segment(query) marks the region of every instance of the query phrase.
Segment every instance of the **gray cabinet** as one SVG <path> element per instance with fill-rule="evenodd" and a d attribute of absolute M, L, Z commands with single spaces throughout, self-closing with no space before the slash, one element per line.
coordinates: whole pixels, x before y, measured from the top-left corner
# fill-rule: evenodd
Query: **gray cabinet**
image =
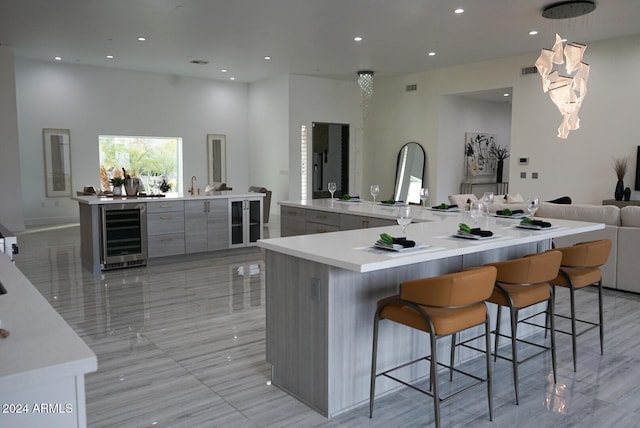
<path fill-rule="evenodd" d="M 151 202 L 147 203 L 147 241 L 149 258 L 151 258 L 185 254 L 185 244 L 184 201 L 164 201 L 162 202 Z"/>
<path fill-rule="evenodd" d="M 347 214 L 340 214 L 340 230 L 350 230 L 368 228 L 396 225 L 396 221 L 388 219 L 372 217 L 355 215 Z"/>
<path fill-rule="evenodd" d="M 187 254 L 201 252 L 224 249 L 229 248 L 228 217 L 228 203 L 227 199 L 210 199 L 206 200 L 185 201 L 185 250 Z"/>
<path fill-rule="evenodd" d="M 262 208 L 263 200 L 263 196 L 252 198 L 253 197 L 238 198 L 230 198 L 228 206 L 229 220 L 229 247 L 232 248 L 236 247 L 255 246 L 258 240 L 262 238 L 263 228 L 263 212 Z"/>
<path fill-rule="evenodd" d="M 295 207 L 281 206 L 281 237 L 300 235 L 306 234 L 306 228 L 305 209 Z"/>

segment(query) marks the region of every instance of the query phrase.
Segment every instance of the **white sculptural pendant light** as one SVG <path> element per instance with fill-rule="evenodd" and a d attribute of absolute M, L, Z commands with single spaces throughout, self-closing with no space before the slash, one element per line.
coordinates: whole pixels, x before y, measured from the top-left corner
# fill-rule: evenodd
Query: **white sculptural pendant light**
<path fill-rule="evenodd" d="M 588 46 L 578 43 L 568 43 L 565 47 L 561 38 L 557 33 L 553 49 L 543 49 L 535 65 L 542 79 L 543 92 L 548 92 L 552 101 L 558 108 L 563 117 L 562 123 L 558 129 L 558 137 L 564 139 L 568 137 L 570 131 L 578 129 L 580 125 L 578 114 L 587 92 L 587 83 L 589 75 L 589 65 L 582 61 L 584 52 Z M 592 12 L 597 7 L 593 0 L 570 0 L 552 4 L 544 8 L 542 14 L 543 18 L 558 20 L 576 18 Z M 564 71 L 559 67 L 564 64 Z"/>
<path fill-rule="evenodd" d="M 556 40 L 552 49 L 543 49 L 535 64 L 542 79 L 543 92 L 549 92 L 552 102 L 556 105 L 563 117 L 563 121 L 558 129 L 558 137 L 564 139 L 568 137 L 570 131 L 580 128 L 579 111 L 587 91 L 587 82 L 589 75 L 589 65 L 583 62 L 582 58 L 587 46 L 579 43 L 570 43 L 564 46 L 561 37 L 556 33 Z M 564 74 L 554 68 L 564 64 Z"/>

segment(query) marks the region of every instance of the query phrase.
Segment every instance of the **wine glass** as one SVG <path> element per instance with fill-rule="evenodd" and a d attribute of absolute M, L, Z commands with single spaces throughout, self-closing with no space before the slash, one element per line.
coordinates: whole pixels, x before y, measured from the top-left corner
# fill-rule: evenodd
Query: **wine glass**
<path fill-rule="evenodd" d="M 374 184 L 370 186 L 370 194 L 372 195 L 374 204 L 376 201 L 376 196 L 379 194 L 380 190 L 379 185 L 375 184 Z"/>
<path fill-rule="evenodd" d="M 530 216 L 534 216 L 534 215 L 538 209 L 539 205 L 539 199 L 535 197 L 531 197 L 533 198 L 528 198 L 526 202 L 526 208 L 530 215 Z"/>
<path fill-rule="evenodd" d="M 330 192 L 332 201 L 334 198 L 334 192 L 336 191 L 337 187 L 336 183 L 334 182 L 329 182 L 328 185 L 328 191 Z"/>
<path fill-rule="evenodd" d="M 407 236 L 406 235 L 406 229 L 408 225 L 412 222 L 412 214 L 410 205 L 406 205 L 399 207 L 396 220 L 398 224 L 402 227 L 403 235 Z"/>
<path fill-rule="evenodd" d="M 470 203 L 470 215 L 473 220 L 474 220 L 474 224 L 477 224 L 478 218 L 479 218 L 483 215 L 484 211 L 484 203 L 480 200 L 475 200 Z"/>
<path fill-rule="evenodd" d="M 482 199 L 485 206 L 485 210 L 487 215 L 489 215 L 489 206 L 493 203 L 494 199 L 494 195 L 493 192 L 488 191 L 490 192 L 484 192 L 483 198 Z"/>
<path fill-rule="evenodd" d="M 429 196 L 429 192 L 428 188 L 421 188 L 420 191 L 420 198 L 422 202 L 423 208 L 427 208 L 426 207 L 427 200 Z"/>

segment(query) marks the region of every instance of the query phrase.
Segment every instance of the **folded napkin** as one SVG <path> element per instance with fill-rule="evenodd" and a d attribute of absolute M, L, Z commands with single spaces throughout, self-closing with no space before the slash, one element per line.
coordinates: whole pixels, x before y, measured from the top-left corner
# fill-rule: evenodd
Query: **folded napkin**
<path fill-rule="evenodd" d="M 452 204 L 454 205 L 446 205 L 446 207 L 444 208 L 441 207 L 441 205 L 431 207 L 433 208 L 431 209 L 449 209 L 456 208 L 459 206 L 456 204 Z"/>
<path fill-rule="evenodd" d="M 530 224 L 544 228 L 549 227 L 551 227 L 551 223 L 545 221 L 539 220 L 531 220 L 531 222 Z"/>
<path fill-rule="evenodd" d="M 473 235 L 477 235 L 483 237 L 489 237 L 493 235 L 493 232 L 486 230 L 482 230 L 479 228 L 472 228 L 470 233 Z"/>
<path fill-rule="evenodd" d="M 397 238 L 393 237 L 393 244 L 396 244 L 401 245 L 405 248 L 415 247 L 415 241 L 409 240 L 403 237 Z"/>
<path fill-rule="evenodd" d="M 522 210 L 517 209 L 519 210 L 513 210 L 511 211 L 511 215 L 519 214 L 523 214 L 525 212 Z M 497 210 L 496 213 L 498 215 L 504 215 L 502 210 Z"/>

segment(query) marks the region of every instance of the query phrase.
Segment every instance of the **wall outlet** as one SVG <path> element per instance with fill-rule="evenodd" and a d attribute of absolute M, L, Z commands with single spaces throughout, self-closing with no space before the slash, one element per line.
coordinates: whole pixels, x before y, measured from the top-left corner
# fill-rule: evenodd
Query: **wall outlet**
<path fill-rule="evenodd" d="M 320 280 L 317 278 L 311 278 L 310 291 L 310 296 L 312 300 L 319 302 L 320 300 Z"/>
<path fill-rule="evenodd" d="M 538 172 L 533 172 L 532 175 L 532 177 L 530 178 L 534 179 L 538 179 Z"/>
<path fill-rule="evenodd" d="M 520 174 L 520 178 L 522 179 L 526 179 L 527 173 L 525 172 L 521 172 Z"/>

